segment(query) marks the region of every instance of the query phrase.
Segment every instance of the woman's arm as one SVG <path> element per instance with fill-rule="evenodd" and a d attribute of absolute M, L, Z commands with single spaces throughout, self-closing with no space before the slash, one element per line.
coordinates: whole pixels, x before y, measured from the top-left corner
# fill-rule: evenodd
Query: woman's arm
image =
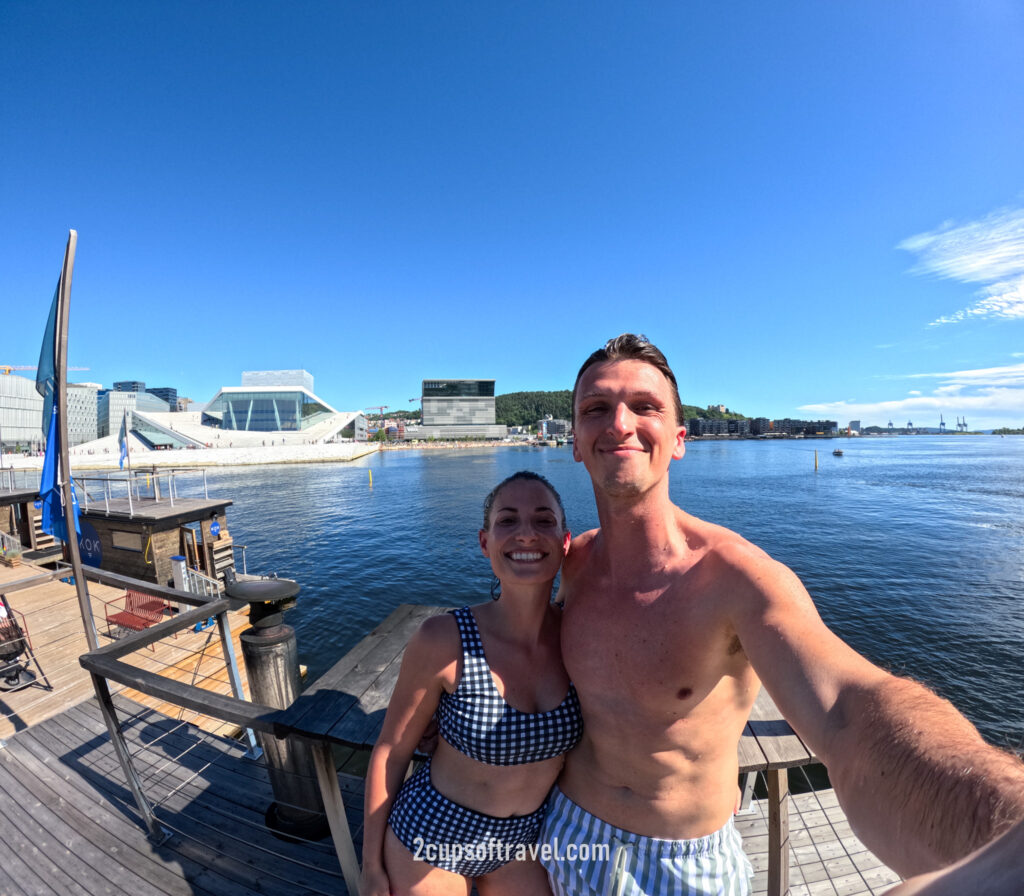
<path fill-rule="evenodd" d="M 383 863 L 383 846 L 389 813 L 419 740 L 436 709 L 443 689 L 453 687 L 460 657 L 457 629 L 453 619 L 446 614 L 425 620 L 406 646 L 397 682 L 388 706 L 381 733 L 371 754 L 365 784 L 363 866 L 360 896 L 388 896 L 389 886 Z"/>

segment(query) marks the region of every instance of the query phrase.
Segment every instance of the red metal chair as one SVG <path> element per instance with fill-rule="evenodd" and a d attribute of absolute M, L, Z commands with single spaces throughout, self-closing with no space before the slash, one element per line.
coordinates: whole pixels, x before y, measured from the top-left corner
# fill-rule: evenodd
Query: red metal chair
<path fill-rule="evenodd" d="M 113 628 L 141 631 L 163 620 L 167 603 L 163 599 L 150 594 L 132 589 L 127 589 L 124 598 L 124 608 L 112 613 L 111 608 L 116 606 L 117 601 L 107 601 L 105 613 L 109 636 L 114 639 Z"/>

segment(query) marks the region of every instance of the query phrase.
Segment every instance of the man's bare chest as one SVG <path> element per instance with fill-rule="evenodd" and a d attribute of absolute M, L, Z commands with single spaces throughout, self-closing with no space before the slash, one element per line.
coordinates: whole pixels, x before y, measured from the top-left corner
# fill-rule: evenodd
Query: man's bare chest
<path fill-rule="evenodd" d="M 725 671 L 737 664 L 738 646 L 722 613 L 706 598 L 688 593 L 684 588 L 668 588 L 640 593 L 600 587 L 600 583 L 593 583 L 589 592 L 575 591 L 567 602 L 562 628 L 562 647 L 565 666 L 580 692 L 613 692 L 639 704 L 687 702 L 712 689 Z"/>

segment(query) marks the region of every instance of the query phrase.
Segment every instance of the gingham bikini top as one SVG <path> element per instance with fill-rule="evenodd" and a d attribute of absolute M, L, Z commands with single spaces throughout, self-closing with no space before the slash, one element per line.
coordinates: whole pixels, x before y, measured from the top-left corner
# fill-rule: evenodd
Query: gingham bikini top
<path fill-rule="evenodd" d="M 570 683 L 567 695 L 557 707 L 546 712 L 526 713 L 509 706 L 498 692 L 485 657 L 478 627 L 469 606 L 452 611 L 458 625 L 463 653 L 463 665 L 461 678 L 454 692 L 442 694 L 437 711 L 439 733 L 448 743 L 469 757 L 488 764 L 506 766 L 542 761 L 565 753 L 581 739 L 583 728 L 580 705 L 574 686 Z"/>

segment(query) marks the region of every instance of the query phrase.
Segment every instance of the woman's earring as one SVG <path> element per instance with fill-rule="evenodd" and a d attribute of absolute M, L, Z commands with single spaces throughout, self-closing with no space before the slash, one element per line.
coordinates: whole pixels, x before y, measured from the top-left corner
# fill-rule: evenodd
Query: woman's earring
<path fill-rule="evenodd" d="M 493 576 L 490 588 L 490 595 L 492 600 L 496 601 L 500 598 L 501 594 L 500 586 L 501 584 L 497 576 Z"/>

